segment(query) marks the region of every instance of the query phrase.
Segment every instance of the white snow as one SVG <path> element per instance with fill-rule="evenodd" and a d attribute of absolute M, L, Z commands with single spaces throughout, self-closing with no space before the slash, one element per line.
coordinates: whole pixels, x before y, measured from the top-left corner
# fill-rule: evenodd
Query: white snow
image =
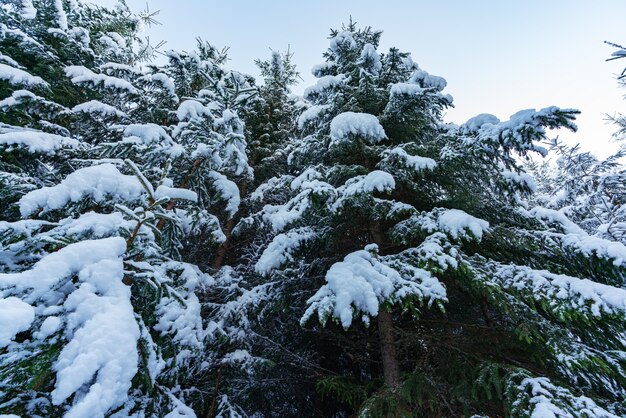
<path fill-rule="evenodd" d="M 505 288 L 515 289 L 524 292 L 528 297 L 538 300 L 546 300 L 556 312 L 573 308 L 585 313 L 598 317 L 604 313 L 611 314 L 626 314 L 626 290 L 585 279 L 559 274 L 554 274 L 544 270 L 535 270 L 525 266 L 507 265 L 492 263 L 495 267 L 495 274 L 490 277 Z"/>
<path fill-rule="evenodd" d="M 441 77 L 432 75 L 425 71 L 418 68 L 411 76 L 409 81 L 412 83 L 420 83 L 422 87 L 427 88 L 432 88 L 438 91 L 442 91 L 446 87 L 447 83 L 445 79 Z"/>
<path fill-rule="evenodd" d="M 18 333 L 29 329 L 35 317 L 35 310 L 31 305 L 15 297 L 9 297 L 4 299 L 0 297 L 0 348 L 6 347 Z"/>
<path fill-rule="evenodd" d="M 414 96 L 421 95 L 425 89 L 421 87 L 417 84 L 411 83 L 396 83 L 391 86 L 390 91 L 390 96 L 398 96 L 403 95 Z"/>
<path fill-rule="evenodd" d="M 21 7 L 20 14 L 22 18 L 29 20 L 35 19 L 36 18 L 37 10 L 33 5 L 32 0 L 21 0 Z"/>
<path fill-rule="evenodd" d="M 263 208 L 263 220 L 271 225 L 273 231 L 278 232 L 284 229 L 288 225 L 301 218 L 304 213 L 310 206 L 309 197 L 312 191 L 308 189 L 302 191 L 295 197 L 283 205 L 265 205 Z"/>
<path fill-rule="evenodd" d="M 111 88 L 125 91 L 132 94 L 139 94 L 139 91 L 129 82 L 123 79 L 103 74 L 97 74 L 85 67 L 81 66 L 69 66 L 65 68 L 65 75 L 71 78 L 71 81 L 75 84 L 79 85 L 88 84 L 94 86 L 99 86 L 101 85 L 106 88 Z"/>
<path fill-rule="evenodd" d="M 500 123 L 500 121 L 495 115 L 483 113 L 478 115 L 471 118 L 461 126 L 462 130 L 469 132 L 477 132 L 485 125 L 496 125 Z"/>
<path fill-rule="evenodd" d="M 173 140 L 163 127 L 152 123 L 144 124 L 131 124 L 125 127 L 123 142 L 134 143 L 145 148 L 147 152 L 152 153 L 165 154 L 172 158 L 177 158 L 185 153 L 185 148 Z"/>
<path fill-rule="evenodd" d="M 122 174 L 113 164 L 107 163 L 100 165 L 79 169 L 70 174 L 56 186 L 46 187 L 29 192 L 20 199 L 19 203 L 22 216 L 27 217 L 39 210 L 47 211 L 60 209 L 70 202 L 75 202 L 88 197 L 97 202 L 101 202 L 110 200 L 133 201 L 140 199 L 146 192 L 136 176 Z"/>
<path fill-rule="evenodd" d="M 87 102 L 77 105 L 72 108 L 72 111 L 77 112 L 87 113 L 94 114 L 99 114 L 103 116 L 111 116 L 126 117 L 126 114 L 113 106 L 105 104 L 96 100 L 92 100 Z"/>
<path fill-rule="evenodd" d="M 527 173 L 523 172 L 518 173 L 516 172 L 506 170 L 501 173 L 506 180 L 506 181 L 512 184 L 515 184 L 523 186 L 529 189 L 530 191 L 535 192 L 537 189 L 537 185 L 533 177 Z"/>
<path fill-rule="evenodd" d="M 177 117 L 179 121 L 191 120 L 195 120 L 200 119 L 207 116 L 210 117 L 212 108 L 204 105 L 200 102 L 196 100 L 189 99 L 181 102 L 176 112 Z"/>
<path fill-rule="evenodd" d="M 352 35 L 349 31 L 341 31 L 336 34 L 330 41 L 330 48 L 332 52 L 338 53 L 341 48 L 347 48 L 354 49 L 357 45 Z"/>
<path fill-rule="evenodd" d="M 213 187 L 215 187 L 220 194 L 221 198 L 227 202 L 226 211 L 231 219 L 237 213 L 241 202 L 240 193 L 236 183 L 230 180 L 224 175 L 216 171 L 210 171 L 209 176 L 213 183 Z"/>
<path fill-rule="evenodd" d="M 405 166 L 413 169 L 419 172 L 426 170 L 432 170 L 437 166 L 436 161 L 430 158 L 418 156 L 414 156 L 407 153 L 402 147 L 397 147 L 390 150 L 384 152 L 385 160 L 392 158 L 398 159 Z"/>
<path fill-rule="evenodd" d="M 66 14 L 63 5 L 63 1 L 61 0 L 54 0 L 54 4 L 56 21 L 59 26 L 59 28 L 65 31 L 68 29 L 68 23 Z"/>
<path fill-rule="evenodd" d="M 315 232 L 310 228 L 304 227 L 292 230 L 275 236 L 268 246 L 263 252 L 261 256 L 255 265 L 255 271 L 260 274 L 267 275 L 284 264 L 293 260 L 293 253 L 298 250 L 303 243 L 315 237 Z"/>
<path fill-rule="evenodd" d="M 440 229 L 455 238 L 468 238 L 467 230 L 477 239 L 481 241 L 483 233 L 489 229 L 489 223 L 486 221 L 472 216 L 461 210 L 455 209 L 449 209 L 443 211 L 439 216 L 437 221 Z"/>
<path fill-rule="evenodd" d="M 51 393 L 52 404 L 60 405 L 75 393 L 80 393 L 64 416 L 68 418 L 103 417 L 108 411 L 121 405 L 127 400 L 133 377 L 137 374 L 139 357 L 137 348 L 140 332 L 130 300 L 131 296 L 130 288 L 123 283 L 124 271 L 122 259 L 118 257 L 108 258 L 102 257 L 100 261 L 84 266 L 79 273 L 79 288 L 68 296 L 64 304 L 67 315 L 67 332 L 71 339 L 63 348 L 54 367 L 57 373 L 55 388 Z M 99 242 L 110 240 L 118 240 L 118 247 L 126 249 L 123 238 L 110 238 Z"/>
<path fill-rule="evenodd" d="M 345 80 L 345 76 L 342 74 L 337 76 L 329 75 L 323 76 L 318 79 L 317 80 L 315 85 L 308 87 L 304 90 L 303 97 L 306 99 L 311 99 L 315 95 L 323 93 L 330 89 L 334 89 L 344 84 Z"/>
<path fill-rule="evenodd" d="M 54 229 L 55 234 L 76 238 L 88 237 L 95 238 L 101 238 L 117 234 L 120 228 L 134 228 L 137 222 L 130 220 L 125 220 L 119 212 L 113 212 L 108 214 L 104 214 L 92 211 L 80 215 L 78 218 L 66 218 L 59 222 L 59 226 Z"/>
<path fill-rule="evenodd" d="M 197 193 L 188 189 L 170 187 L 163 185 L 159 185 L 154 194 L 156 200 L 158 200 L 166 197 L 170 199 L 174 199 L 185 200 L 193 202 L 197 202 L 198 198 Z"/>
<path fill-rule="evenodd" d="M 62 280 L 81 271 L 88 266 L 104 259 L 115 259 L 123 254 L 126 249 L 126 242 L 120 236 L 96 240 L 86 240 L 71 244 L 57 251 L 47 255 L 36 263 L 30 270 L 14 273 L 0 273 L 0 289 L 9 289 L 13 292 L 23 292 L 29 289 L 24 300 L 29 303 L 33 303 L 39 300 L 54 302 L 58 296 L 53 290 L 54 286 Z"/>
<path fill-rule="evenodd" d="M 526 377 L 519 385 L 517 389 L 525 398 L 530 394 L 528 402 L 531 409 L 524 413 L 530 413 L 529 418 L 572 418 L 577 417 L 600 418 L 618 418 L 618 416 L 606 410 L 599 406 L 590 398 L 583 396 L 576 396 L 566 389 L 555 385 L 547 377 Z M 519 397 L 516 403 L 520 401 Z"/>
<path fill-rule="evenodd" d="M 155 82 L 161 85 L 161 88 L 167 92 L 169 96 L 175 98 L 176 102 L 178 99 L 176 93 L 174 81 L 164 73 L 155 73 L 153 74 L 147 74 L 141 77 L 140 80 L 146 81 L 154 83 Z"/>
<path fill-rule="evenodd" d="M 562 228 L 565 233 L 581 235 L 583 236 L 587 235 L 585 231 L 569 219 L 562 210 L 555 210 L 538 206 L 533 208 L 529 212 L 529 214 L 542 221 L 556 224 Z"/>
<path fill-rule="evenodd" d="M 78 140 L 54 134 L 32 130 L 20 130 L 4 133 L 0 133 L 0 145 L 13 145 L 18 147 L 27 149 L 29 153 L 53 154 L 58 150 L 64 148 L 77 148 L 80 143 Z"/>
<path fill-rule="evenodd" d="M 311 72 L 316 78 L 318 78 L 322 77 L 325 72 L 327 72 L 336 67 L 336 64 L 333 62 L 326 62 L 318 64 L 317 64 L 312 67 Z"/>
<path fill-rule="evenodd" d="M 44 320 L 39 329 L 36 335 L 36 339 L 44 339 L 56 332 L 60 327 L 62 323 L 61 319 L 56 316 L 49 316 Z"/>
<path fill-rule="evenodd" d="M 566 234 L 562 240 L 563 245 L 573 247 L 579 252 L 587 256 L 595 255 L 602 258 L 612 259 L 615 266 L 623 266 L 626 262 L 626 246 L 620 242 L 611 241 L 598 237 L 586 235 L 572 234 Z"/>
<path fill-rule="evenodd" d="M 40 86 L 44 87 L 48 86 L 48 83 L 38 76 L 34 76 L 29 73 L 25 71 L 8 65 L 0 62 L 0 80 L 5 80 L 12 84 L 18 85 L 33 86 Z"/>
<path fill-rule="evenodd" d="M 501 147 L 508 151 L 513 150 L 519 153 L 524 153 L 530 151 L 546 156 L 548 151 L 543 147 L 534 143 L 546 136 L 545 126 L 556 125 L 561 125 L 563 121 L 559 113 L 564 112 L 575 112 L 571 109 L 563 109 L 553 106 L 539 110 L 529 109 L 520 111 L 512 115 L 508 121 L 496 122 L 497 118 L 490 115 L 480 115 L 471 119 L 464 125 L 466 133 L 472 132 L 477 133 L 476 138 L 470 138 L 466 141 L 469 145 L 474 141 L 485 149 L 492 152 Z M 564 124 L 569 130 L 576 131 L 578 127 L 570 120 L 566 120 Z"/>
<path fill-rule="evenodd" d="M 375 170 L 364 176 L 357 176 L 350 179 L 342 186 L 338 190 L 342 196 L 351 196 L 357 194 L 392 191 L 395 187 L 395 181 L 392 175 L 384 171 L 379 170 Z"/>
<path fill-rule="evenodd" d="M 372 44 L 366 43 L 363 47 L 358 63 L 366 69 L 371 75 L 377 76 L 382 68 L 382 64 L 380 60 L 380 57 L 375 48 Z"/>
<path fill-rule="evenodd" d="M 319 118 L 321 114 L 331 107 L 328 105 L 313 105 L 301 113 L 297 120 L 297 124 L 299 129 L 303 129 L 304 126 L 308 123 L 314 121 Z"/>
<path fill-rule="evenodd" d="M 370 144 L 377 143 L 387 138 L 383 128 L 375 115 L 365 113 L 345 112 L 336 116 L 331 122 L 330 128 L 331 144 L 341 142 L 349 139 L 353 135 L 361 138 Z"/>
<path fill-rule="evenodd" d="M 8 97 L 0 101 L 0 108 L 9 107 L 14 106 L 21 103 L 23 99 L 36 99 L 40 97 L 27 90 L 16 90 Z"/>
<path fill-rule="evenodd" d="M 369 324 L 369 318 L 378 314 L 380 304 L 384 302 L 394 303 L 412 295 L 417 296 L 420 300 L 429 299 L 429 304 L 437 299 L 446 300 L 445 289 L 437 279 L 432 277 L 428 271 L 405 264 L 399 260 L 381 257 L 377 257 L 378 247 L 374 244 L 369 244 L 365 249 L 348 254 L 343 261 L 333 264 L 326 274 L 326 284 L 312 297 L 306 302 L 310 305 L 301 319 L 301 324 L 305 324 L 314 313 L 318 314 L 320 321 L 324 324 L 330 316 L 339 320 L 344 328 L 350 327 L 354 316 L 358 314 L 365 323 Z"/>

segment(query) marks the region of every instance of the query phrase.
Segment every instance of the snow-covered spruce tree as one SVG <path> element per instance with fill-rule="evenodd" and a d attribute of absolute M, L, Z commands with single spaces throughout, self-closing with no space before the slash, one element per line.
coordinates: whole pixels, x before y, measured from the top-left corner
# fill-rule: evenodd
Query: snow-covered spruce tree
<path fill-rule="evenodd" d="M 622 160 L 626 154 L 626 146 L 623 142 L 625 124 L 623 115 L 618 115 L 612 118 L 617 128 L 614 138 L 619 144 L 617 151 L 602 160 L 589 152 L 581 151 L 579 145 L 569 146 L 558 141 L 554 141 L 550 150 L 554 160 L 542 163 L 533 161 L 529 164 L 529 168 L 537 178 L 538 192 L 533 198 L 538 204 L 563 212 L 586 232 L 610 240 L 626 243 L 626 189 L 624 189 L 626 174 Z M 611 43 L 618 48 L 609 60 L 626 57 L 625 49 Z M 623 75 L 617 78 L 623 88 Z"/>
<path fill-rule="evenodd" d="M 194 384 L 210 395 L 204 401 L 203 416 L 245 416 L 250 396 L 263 385 L 256 384 L 254 377 L 256 370 L 267 366 L 266 353 L 276 348 L 273 341 L 260 333 L 259 325 L 268 320 L 263 304 L 273 295 L 268 291 L 272 285 L 253 271 L 254 249 L 267 243 L 268 237 L 248 228 L 240 228 L 240 222 L 248 217 L 250 196 L 255 184 L 283 171 L 287 163 L 284 148 L 295 125 L 295 104 L 287 92 L 296 74 L 289 54 L 273 54 L 271 61 L 258 61 L 264 80 L 262 87 L 256 87 L 251 79 L 240 74 L 225 70 L 222 65 L 226 58 L 225 51 L 220 51 L 201 41 L 199 51 L 205 55 L 200 61 L 197 55 L 170 54 L 170 68 L 164 71 L 176 80 L 184 74 L 194 74 L 200 79 L 192 83 L 197 90 L 181 103 L 177 112 L 180 122 L 173 130 L 173 136 L 182 145 L 198 143 L 197 159 L 192 162 L 193 172 L 187 181 L 191 184 L 199 184 L 217 194 L 206 196 L 206 210 L 220 208 L 215 219 L 221 229 L 201 231 L 192 245 L 186 245 L 183 255 L 212 271 L 216 283 L 200 295 L 205 307 L 204 317 L 208 322 L 207 354 L 202 372 L 194 376 Z M 231 131 L 214 129 L 217 126 L 229 127 Z M 262 392 L 254 397 L 263 398 Z M 238 114 L 245 123 L 245 127 L 239 119 Z M 279 411 L 279 405 L 271 405 Z"/>
<path fill-rule="evenodd" d="M 442 92 L 447 82 L 420 69 L 407 54 L 393 49 L 382 55 L 377 50 L 380 32 L 350 26 L 332 33 L 325 63 L 314 68 L 318 82 L 304 92 L 311 106 L 298 117 L 303 136 L 291 144 L 290 172 L 269 180 L 254 192 L 260 210 L 246 221 L 275 234 L 256 262 L 255 270 L 271 283 L 278 320 L 289 336 L 288 315 L 302 315 L 303 332 L 314 338 L 281 341 L 290 352 L 311 352 L 317 368 L 310 378 L 317 379 L 317 392 L 324 397 L 310 414 L 360 414 L 364 416 L 445 416 L 467 414 L 570 416 L 616 416 L 625 412 L 620 402 L 624 395 L 623 344 L 626 293 L 622 288 L 626 246 L 586 235 L 560 212 L 527 205 L 535 185 L 518 163 L 530 153 L 545 154 L 546 129 L 563 127 L 574 130 L 575 111 L 553 107 L 518 112 L 505 122 L 484 113 L 459 126 L 441 123 L 441 113 L 453 100 Z M 295 409 L 306 410 L 293 389 L 291 398 Z M 304 380 L 299 389 L 311 388 Z M 316 327 L 316 317 L 325 328 Z"/>
<path fill-rule="evenodd" d="M 1 149 L 3 208 L 0 229 L 0 411 L 25 416 L 195 416 L 186 403 L 203 398 L 201 393 L 186 385 L 189 375 L 201 365 L 207 331 L 201 320 L 201 306 L 195 291 L 214 282 L 194 265 L 182 262 L 177 252 L 203 221 L 214 217 L 197 215 L 191 223 L 191 214 L 202 213 L 200 194 L 185 188 L 178 162 L 193 151 L 174 142 L 164 125 L 174 124 L 179 101 L 172 78 L 155 70 L 146 72 L 132 66 L 147 49 L 137 39 L 138 22 L 121 3 L 115 11 L 75 2 L 34 1 L 9 3 L 2 8 L 2 117 Z"/>
<path fill-rule="evenodd" d="M 289 51 L 283 53 L 276 51 L 272 51 L 271 58 L 264 61 L 259 59 L 255 61 L 260 70 L 264 82 L 258 89 L 258 93 L 248 105 L 242 109 L 242 116 L 246 125 L 246 136 L 252 140 L 249 145 L 250 163 L 254 168 L 256 186 L 285 169 L 286 153 L 279 152 L 287 146 L 290 136 L 295 132 L 297 105 L 296 98 L 290 94 L 290 87 L 295 84 L 299 76 L 292 61 L 293 54 Z"/>

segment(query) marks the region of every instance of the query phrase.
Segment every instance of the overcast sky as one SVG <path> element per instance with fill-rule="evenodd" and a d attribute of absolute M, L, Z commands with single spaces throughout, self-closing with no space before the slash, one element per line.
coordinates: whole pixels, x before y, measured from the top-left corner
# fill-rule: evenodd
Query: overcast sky
<path fill-rule="evenodd" d="M 618 88 L 615 77 L 626 64 L 626 60 L 605 62 L 614 49 L 602 42 L 626 43 L 626 0 L 548 0 L 483 0 L 479 1 L 451 0 L 426 1 L 416 0 L 343 1 L 257 0 L 148 0 L 150 11 L 161 11 L 156 17 L 162 24 L 145 29 L 153 44 L 166 39 L 165 49 L 191 50 L 198 36 L 217 46 L 230 46 L 231 68 L 257 76 L 258 72 L 253 63 L 255 58 L 268 58 L 271 49 L 284 50 L 290 47 L 303 80 L 293 91 L 299 93 L 315 81 L 309 69 L 322 61 L 322 54 L 328 46 L 329 29 L 339 27 L 351 17 L 360 24 L 383 30 L 380 51 L 394 46 L 411 53 L 414 60 L 426 71 L 447 78 L 447 92 L 453 96 L 456 107 L 447 112 L 445 119 L 459 124 L 479 113 L 491 113 L 503 120 L 518 110 L 554 105 L 577 108 L 583 112 L 578 121 L 579 131 L 576 135 L 560 133 L 560 137 L 583 144 L 583 148 L 606 154 L 614 127 L 605 122 L 605 114 L 626 113 L 625 91 Z M 146 0 L 126 0 L 133 11 L 146 9 Z"/>

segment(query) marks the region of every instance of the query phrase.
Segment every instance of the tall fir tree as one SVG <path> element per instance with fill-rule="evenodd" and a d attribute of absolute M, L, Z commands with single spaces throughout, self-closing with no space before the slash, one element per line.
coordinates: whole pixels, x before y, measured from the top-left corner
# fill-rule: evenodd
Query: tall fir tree
<path fill-rule="evenodd" d="M 0 359 L 0 410 L 26 416 L 196 416 L 187 404 L 202 408 L 203 396 L 191 380 L 206 363 L 205 342 L 210 333 L 201 316 L 202 307 L 197 295 L 216 282 L 210 275 L 183 260 L 203 233 L 218 243 L 224 239 L 217 216 L 205 209 L 216 200 L 228 200 L 226 213 L 236 209 L 238 190 L 223 173 L 248 174 L 242 125 L 229 109 L 241 96 L 233 93 L 247 80 L 220 68 L 222 58 L 209 44 L 199 43 L 199 53 L 184 54 L 170 53 L 170 65 L 143 70 L 137 66 L 149 47 L 138 38 L 139 22 L 122 3 L 114 11 L 76 2 L 16 2 L 2 9 L 3 92 L 2 161 L 3 220 L 0 224 L 1 243 L 0 302 L 3 311 Z M 200 94 L 207 103 L 179 100 L 186 94 Z M 194 123 L 205 128 L 204 134 L 186 138 Z M 207 166 L 213 171 L 196 182 L 195 172 Z"/>
<path fill-rule="evenodd" d="M 290 173 L 275 177 L 259 187 L 254 195 L 260 198 L 259 211 L 248 220 L 275 235 L 260 254 L 254 269 L 273 283 L 275 302 L 292 315 L 302 313 L 301 325 L 316 337 L 306 341 L 306 348 L 286 345 L 293 351 L 314 351 L 308 356 L 317 362 L 317 392 L 327 397 L 312 414 L 356 413 L 366 416 L 409 416 L 507 413 L 516 416 L 544 413 L 578 416 L 615 416 L 622 413 L 620 402 L 624 389 L 620 339 L 624 309 L 622 246 L 586 235 L 561 213 L 527 204 L 535 185 L 518 162 L 530 153 L 545 155 L 546 130 L 562 127 L 574 130 L 575 110 L 551 108 L 518 112 L 505 122 L 484 113 L 459 126 L 442 123 L 442 112 L 453 100 L 443 93 L 446 81 L 419 68 L 407 54 L 393 48 L 383 55 L 377 51 L 381 33 L 352 24 L 332 33 L 325 63 L 313 68 L 319 81 L 304 92 L 310 106 L 297 118 L 303 134 L 290 145 Z"/>

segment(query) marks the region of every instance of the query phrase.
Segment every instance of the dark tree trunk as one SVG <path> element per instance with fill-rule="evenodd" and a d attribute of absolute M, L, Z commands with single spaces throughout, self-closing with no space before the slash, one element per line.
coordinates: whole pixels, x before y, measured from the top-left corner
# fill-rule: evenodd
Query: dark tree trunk
<path fill-rule="evenodd" d="M 385 382 L 389 387 L 394 388 L 398 386 L 400 382 L 400 371 L 397 358 L 394 334 L 393 329 L 393 322 L 391 313 L 382 307 L 378 314 L 378 328 L 380 340 L 380 345 L 383 367 L 384 378 Z"/>

